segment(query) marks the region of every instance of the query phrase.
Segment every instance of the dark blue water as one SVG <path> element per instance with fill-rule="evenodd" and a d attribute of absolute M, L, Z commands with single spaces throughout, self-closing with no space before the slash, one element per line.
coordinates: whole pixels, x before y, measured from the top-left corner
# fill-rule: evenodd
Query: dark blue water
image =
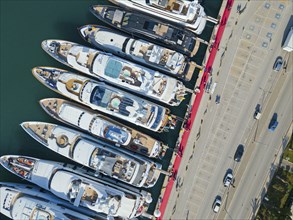
<path fill-rule="evenodd" d="M 47 55 L 40 47 L 41 42 L 46 39 L 61 39 L 88 45 L 80 37 L 76 28 L 86 24 L 103 24 L 88 12 L 88 7 L 92 4 L 102 4 L 108 2 L 99 0 L 94 1 L 90 0 L 79 0 L 71 1 L 67 0 L 51 1 L 27 1 L 2 0 L 0 3 L 0 25 L 1 29 L 0 36 L 0 125 L 0 155 L 11 154 L 21 154 L 51 160 L 73 163 L 65 158 L 58 155 L 45 148 L 36 142 L 25 133 L 18 124 L 24 121 L 44 121 L 52 123 L 59 123 L 50 118 L 41 108 L 37 102 L 41 99 L 51 97 L 62 97 L 41 85 L 31 74 L 31 69 L 36 66 L 51 66 L 71 70 Z M 164 142 L 172 148 L 175 145 L 178 135 L 180 123 L 175 130 L 161 134 L 158 134 L 144 130 L 143 131 Z M 206 0 L 202 2 L 207 14 L 213 17 L 217 17 L 218 12 L 221 2 L 216 0 Z M 7 171 L 0 167 L 0 181 L 7 182 L 21 182 L 26 183 Z M 189 99 L 186 99 L 184 103 L 178 108 L 171 108 L 173 114 L 183 117 Z M 156 186 L 150 190 L 153 193 L 154 201 L 151 209 L 153 209 L 158 197 L 158 193 L 164 179 L 161 177 Z M 201 63 L 207 46 L 201 46 L 195 59 L 197 63 Z M 208 41 L 211 33 L 213 26 L 209 23 L 201 37 Z M 162 162 L 164 170 L 168 165 L 172 152 L 168 152 Z M 192 81 L 186 85 L 191 88 L 194 86 L 198 72 L 196 72 Z M 0 219 L 5 219 L 1 214 Z"/>

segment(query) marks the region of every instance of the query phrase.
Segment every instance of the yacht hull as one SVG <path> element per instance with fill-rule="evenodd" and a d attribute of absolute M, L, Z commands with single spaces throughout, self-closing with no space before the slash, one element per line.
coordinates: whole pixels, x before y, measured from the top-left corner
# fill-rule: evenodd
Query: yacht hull
<path fill-rule="evenodd" d="M 148 204 L 146 198 L 151 198 L 147 192 L 143 191 L 135 192 L 110 183 L 88 175 L 83 172 L 79 172 L 79 169 L 73 169 L 66 165 L 61 163 L 24 156 L 12 155 L 7 155 L 0 158 L 0 162 L 2 166 L 12 173 L 49 191 L 56 196 L 73 204 L 74 206 L 82 208 L 87 208 L 98 213 L 102 213 L 109 216 L 125 218 L 132 218 L 141 215 L 143 212 L 138 210 L 147 210 Z M 73 186 L 75 187 L 79 187 L 79 194 L 76 195 L 71 190 Z M 25 172 L 29 172 L 29 175 L 21 175 L 19 170 Z M 78 198 L 80 193 L 83 194 L 82 198 Z M 94 196 L 97 200 L 93 200 Z"/>
<path fill-rule="evenodd" d="M 171 24 L 154 18 L 143 14 L 113 6 L 105 6 L 95 5 L 90 7 L 90 11 L 100 20 L 111 26 L 120 30 L 128 34 L 132 34 L 140 38 L 149 40 L 156 44 L 160 44 L 169 47 L 170 49 L 178 51 L 191 57 L 195 55 L 199 47 L 200 43 L 197 39 L 197 36 L 193 33 L 183 28 L 177 27 Z"/>
<path fill-rule="evenodd" d="M 108 28 L 102 26 L 94 25 L 85 25 L 87 26 L 80 27 L 79 31 L 84 40 L 88 42 L 97 48 L 114 54 L 121 57 L 141 64 L 157 70 L 162 71 L 184 80 L 189 81 L 193 75 L 196 65 L 193 61 L 192 63 L 187 56 L 170 49 L 154 44 L 144 40 L 132 38 L 130 35 L 125 35 Z"/>
<path fill-rule="evenodd" d="M 139 65 L 113 55 L 109 54 L 77 44 L 72 42 L 60 40 L 46 40 L 42 42 L 42 48 L 51 56 L 60 62 L 68 66 L 86 74 L 111 84 L 128 90 L 134 93 L 140 94 L 146 97 L 174 106 L 178 106 L 184 98 L 186 94 L 186 89 L 182 82 L 176 79 L 153 70 Z"/>
<path fill-rule="evenodd" d="M 44 99 L 40 101 L 41 107 L 52 117 L 64 123 L 82 130 L 90 134 L 103 140 L 108 141 L 117 147 L 121 147 L 143 155 L 149 157 L 157 158 L 158 156 L 162 157 L 164 154 L 166 149 L 162 143 L 143 133 L 131 128 L 121 124 L 109 118 L 89 110 L 84 107 L 68 101 L 60 99 Z M 69 117 L 73 115 L 76 117 Z"/>
<path fill-rule="evenodd" d="M 62 126 L 40 122 L 23 122 L 21 125 L 24 130 L 33 138 L 51 150 L 76 162 L 82 165 L 90 168 L 101 174 L 121 181 L 137 187 L 146 187 L 146 188 L 154 186 L 160 175 L 161 164 L 156 163 L 146 158 L 136 155 L 132 155 L 121 149 L 116 149 L 112 146 L 101 141 L 96 140 L 90 136 Z"/>
<path fill-rule="evenodd" d="M 50 67 L 37 67 L 32 70 L 34 76 L 43 84 L 47 87 L 73 100 L 81 103 L 95 110 L 97 110 L 124 120 L 136 125 L 146 128 L 150 130 L 160 132 L 164 129 L 170 127 L 172 119 L 169 109 L 163 107 L 147 101 L 141 98 L 137 97 L 125 92 L 106 85 L 104 83 L 93 81 L 88 78 L 59 69 Z"/>

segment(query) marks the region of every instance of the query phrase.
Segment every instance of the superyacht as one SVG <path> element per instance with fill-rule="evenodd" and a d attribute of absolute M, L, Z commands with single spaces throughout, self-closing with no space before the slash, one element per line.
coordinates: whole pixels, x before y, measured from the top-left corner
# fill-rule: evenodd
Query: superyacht
<path fill-rule="evenodd" d="M 70 73 L 64 70 L 48 67 L 37 67 L 32 70 L 34 76 L 43 84 L 49 88 L 73 100 L 81 103 L 91 108 L 119 118 L 134 124 L 153 131 L 161 132 L 166 129 L 175 127 L 176 121 L 175 116 L 170 115 L 170 110 L 166 108 L 130 94 L 121 90 L 109 86 L 102 82 L 97 82 L 81 75 Z"/>
<path fill-rule="evenodd" d="M 42 42 L 42 47 L 47 53 L 60 62 L 88 75 L 99 79 L 128 90 L 132 92 L 141 94 L 159 101 L 173 106 L 177 106 L 185 99 L 186 89 L 182 82 L 172 77 L 163 74 L 159 72 L 139 65 L 113 55 L 109 54 L 74 43 L 68 41 L 56 40 L 46 40 Z"/>
<path fill-rule="evenodd" d="M 1 165 L 9 171 L 16 175 L 49 191 L 56 196 L 69 202 L 75 206 L 87 208 L 98 213 L 102 213 L 108 216 L 119 217 L 125 219 L 130 219 L 141 215 L 143 210 L 147 210 L 149 202 L 152 201 L 151 195 L 144 191 L 137 193 L 118 186 L 78 172 L 78 171 L 65 166 L 61 163 L 24 156 L 14 155 L 5 155 L 0 158 Z"/>
<path fill-rule="evenodd" d="M 129 127 L 127 127 L 111 119 L 72 102 L 67 101 L 62 99 L 52 98 L 48 98 L 40 101 L 41 107 L 52 117 L 66 124 L 73 126 L 89 133 L 94 136 L 108 141 L 114 144 L 118 147 L 122 147 L 145 156 L 154 158 L 163 157 L 168 146 L 164 146 L 162 142 L 160 142 L 145 134 Z"/>
<path fill-rule="evenodd" d="M 199 4 L 198 0 L 194 0 L 190 1 L 186 0 L 122 0 L 124 1 L 118 0 L 108 0 L 111 2 L 121 7 L 127 8 L 131 10 L 136 10 L 143 13 L 171 22 L 188 29 L 194 32 L 195 34 L 200 35 L 203 31 L 206 25 L 207 18 L 203 7 Z"/>
<path fill-rule="evenodd" d="M 128 35 L 121 34 L 120 32 L 101 26 L 95 25 L 86 25 L 79 28 L 79 32 L 83 38 L 94 46 L 105 51 L 112 53 L 123 58 L 126 58 L 132 61 L 139 62 L 139 63 L 164 72 L 170 73 L 174 76 L 187 81 L 190 81 L 195 69 L 196 65 L 195 63 L 190 61 L 189 58 L 181 53 L 175 51 L 152 43 L 141 39 L 135 39 Z"/>
<path fill-rule="evenodd" d="M 200 42 L 194 33 L 191 32 L 182 28 L 177 27 L 159 20 L 156 20 L 153 16 L 149 16 L 136 12 L 131 11 L 114 6 L 95 5 L 90 7 L 90 11 L 100 20 L 107 24 L 127 33 L 132 34 L 142 39 L 147 38 L 155 43 L 159 43 L 170 47 L 170 49 L 175 50 L 190 56 L 194 55 L 197 51 L 200 45 Z"/>
<path fill-rule="evenodd" d="M 61 126 L 53 124 L 41 122 L 23 122 L 21 125 L 24 130 L 33 138 L 37 141 L 51 150 L 76 162 L 82 165 L 90 168 L 102 174 L 137 187 L 153 187 L 157 181 L 161 173 L 167 173 L 160 169 L 161 165 L 141 156 L 129 153 L 120 149 L 115 148 L 109 144 L 95 139 L 89 135 Z"/>
<path fill-rule="evenodd" d="M 50 193 L 43 190 L 41 188 L 30 185 L 13 183 L 0 182 L 0 212 L 9 218 L 17 220 L 31 220 L 36 219 L 41 220 L 70 220 L 74 219 L 79 220 L 96 220 L 101 219 L 105 220 L 108 218 L 104 217 L 93 216 L 82 213 L 81 208 L 77 211 L 75 207 L 60 199 Z"/>

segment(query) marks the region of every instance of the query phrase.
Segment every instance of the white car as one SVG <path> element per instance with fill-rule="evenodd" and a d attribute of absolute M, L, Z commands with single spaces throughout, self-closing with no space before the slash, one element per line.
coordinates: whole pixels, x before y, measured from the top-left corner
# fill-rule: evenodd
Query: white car
<path fill-rule="evenodd" d="M 233 174 L 231 173 L 227 173 L 224 179 L 224 185 L 225 187 L 229 187 L 231 185 L 233 178 Z"/>
<path fill-rule="evenodd" d="M 214 212 L 217 213 L 219 212 L 221 204 L 221 197 L 219 196 L 217 196 L 214 202 L 212 207 Z"/>

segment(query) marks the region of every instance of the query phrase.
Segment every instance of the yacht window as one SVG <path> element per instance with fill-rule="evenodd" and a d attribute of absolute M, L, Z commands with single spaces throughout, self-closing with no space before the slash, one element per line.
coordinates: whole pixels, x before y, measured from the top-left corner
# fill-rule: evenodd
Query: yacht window
<path fill-rule="evenodd" d="M 151 127 L 152 129 L 156 129 L 158 126 L 162 119 L 162 115 L 163 109 L 160 107 L 158 107 L 158 110 L 155 121 Z M 154 108 L 156 107 L 152 107 L 153 112 L 155 109 Z"/>
<path fill-rule="evenodd" d="M 106 19 L 107 18 L 111 20 L 113 20 L 114 15 L 114 11 L 107 11 L 106 15 Z"/>
<path fill-rule="evenodd" d="M 132 14 L 128 13 L 124 16 L 122 23 L 122 26 L 126 26 L 129 22 L 130 16 Z"/>
<path fill-rule="evenodd" d="M 112 92 L 108 90 L 103 87 L 99 86 L 97 86 L 93 91 L 91 96 L 90 101 L 93 105 L 94 104 L 98 105 L 102 107 L 107 107 L 108 104 L 110 100 Z"/>
<path fill-rule="evenodd" d="M 118 78 L 120 74 L 122 68 L 122 64 L 119 62 L 113 59 L 110 59 L 107 64 L 106 68 L 105 69 L 105 75 L 110 77 L 113 78 Z"/>
<path fill-rule="evenodd" d="M 150 30 L 148 31 L 153 31 L 156 25 L 156 23 L 147 21 L 144 23 L 143 29 Z"/>
<path fill-rule="evenodd" d="M 132 99 L 124 97 L 119 105 L 119 113 L 123 115 L 128 116 L 130 115 L 130 113 L 127 108 L 129 106 L 133 106 L 134 102 Z"/>
<path fill-rule="evenodd" d="M 169 0 L 159 0 L 158 2 L 158 6 L 159 5 L 163 7 L 166 7 L 167 5 L 167 1 Z"/>
<path fill-rule="evenodd" d="M 128 133 L 124 131 L 117 127 L 113 126 L 107 126 L 107 127 L 104 132 L 104 137 L 115 142 L 117 142 L 121 144 L 124 144 L 128 138 Z"/>
<path fill-rule="evenodd" d="M 75 202 L 74 201 L 76 198 L 79 192 L 80 188 L 81 180 L 76 180 L 72 181 L 72 184 L 70 190 L 69 188 L 69 192 L 68 196 L 71 202 Z"/>

